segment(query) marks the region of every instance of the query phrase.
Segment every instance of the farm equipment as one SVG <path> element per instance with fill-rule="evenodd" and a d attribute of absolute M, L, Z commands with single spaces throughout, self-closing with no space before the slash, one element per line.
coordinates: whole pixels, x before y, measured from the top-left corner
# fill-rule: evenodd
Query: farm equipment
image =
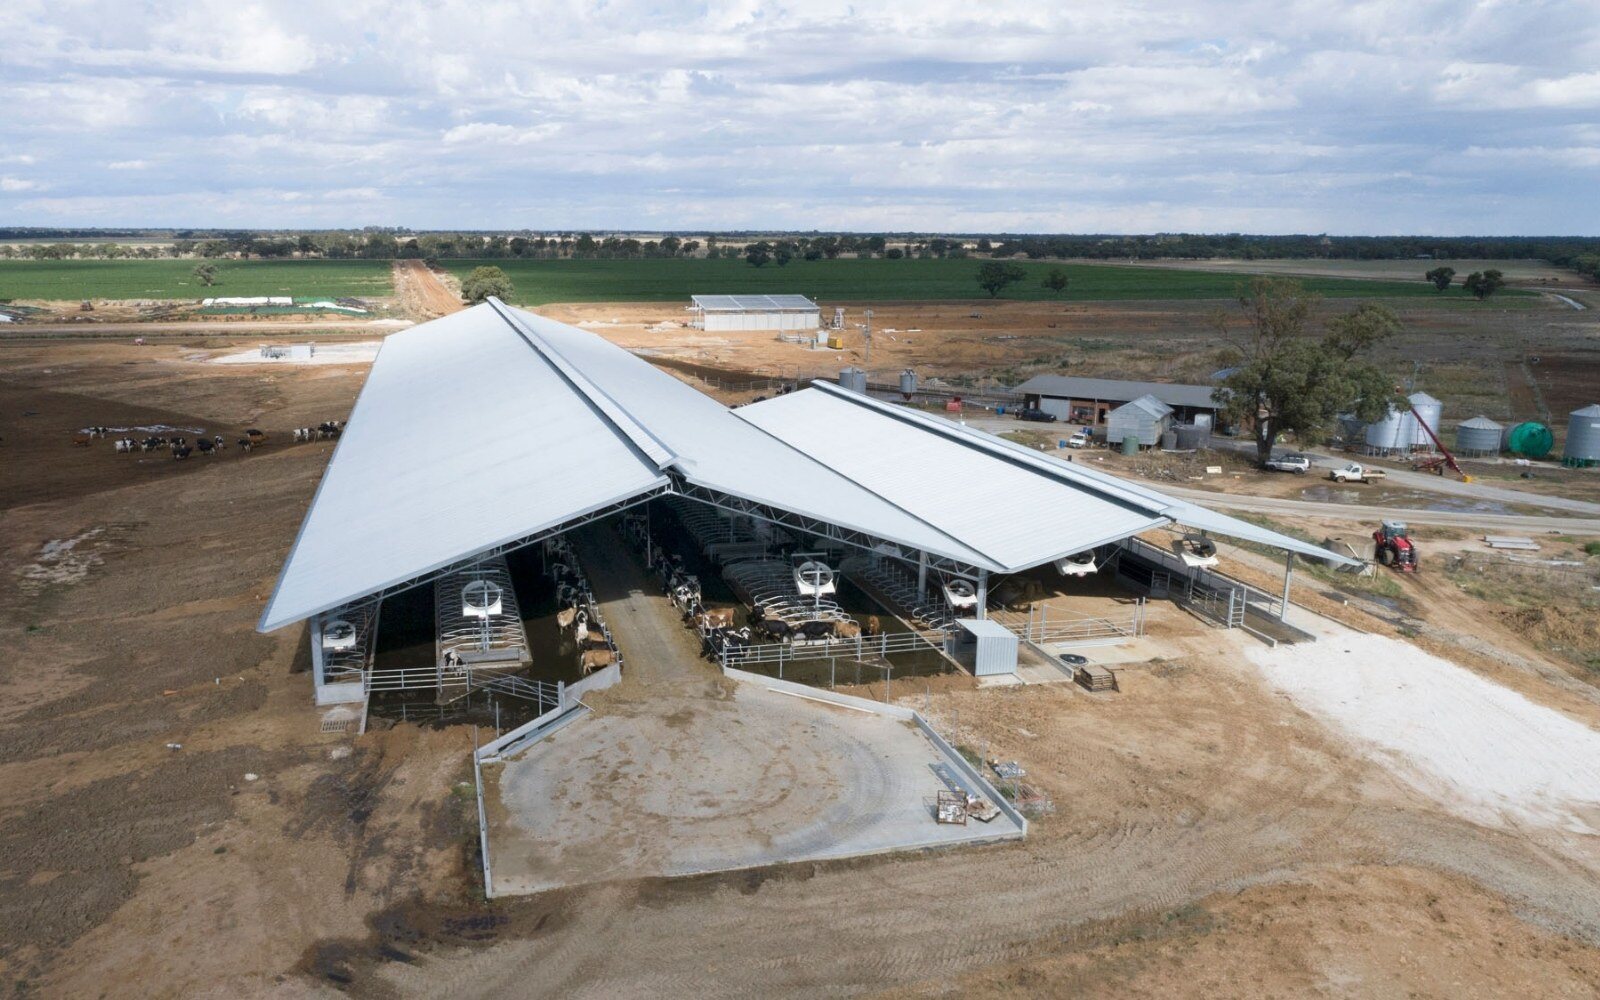
<path fill-rule="evenodd" d="M 1446 468 L 1450 469 L 1464 482 L 1472 482 L 1471 476 L 1462 470 L 1452 453 L 1447 449 L 1424 419 L 1413 411 L 1417 423 L 1439 451 L 1441 455 L 1418 460 L 1412 464 L 1415 471 L 1432 472 L 1442 476 Z"/>
<path fill-rule="evenodd" d="M 1381 564 L 1399 572 L 1416 572 L 1419 567 L 1418 552 L 1414 543 L 1409 537 L 1406 524 L 1398 521 L 1384 521 L 1379 529 L 1373 533 L 1375 557 Z"/>

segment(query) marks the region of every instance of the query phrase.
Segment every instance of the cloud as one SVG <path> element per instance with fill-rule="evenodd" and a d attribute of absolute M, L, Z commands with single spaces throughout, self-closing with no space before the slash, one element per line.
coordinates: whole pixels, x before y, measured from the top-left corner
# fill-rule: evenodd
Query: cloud
<path fill-rule="evenodd" d="M 1473 5 L 1376 0 L 1335 8 L 1305 0 L 1241 0 L 1224 8 L 1189 0 L 1130 5 L 1039 4 L 1036 0 L 896 0 L 868 5 L 832 0 L 787 5 L 766 0 L 548 0 L 535 11 L 515 2 L 356 0 L 308 11 L 294 0 L 154 0 L 138 5 L 72 0 L 11 0 L 0 8 L 8 58 L 0 65 L 0 163 L 50 186 L 4 187 L 18 224 L 235 226 L 403 224 L 422 227 L 1150 230 L 1388 232 L 1600 232 L 1600 200 L 1591 197 L 1600 91 L 1600 24 L 1589 0 Z"/>
<path fill-rule="evenodd" d="M 41 185 L 34 181 L 7 176 L 0 177 L 0 192 L 12 193 L 39 190 Z"/>

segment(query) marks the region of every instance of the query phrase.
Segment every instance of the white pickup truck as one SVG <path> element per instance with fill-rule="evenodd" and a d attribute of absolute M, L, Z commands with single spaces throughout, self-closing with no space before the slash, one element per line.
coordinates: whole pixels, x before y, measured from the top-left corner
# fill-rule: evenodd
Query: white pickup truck
<path fill-rule="evenodd" d="M 1386 472 L 1380 469 L 1366 467 L 1358 463 L 1349 463 L 1341 468 L 1334 469 L 1329 472 L 1329 479 L 1341 483 L 1355 482 L 1360 483 L 1371 482 L 1386 477 Z"/>

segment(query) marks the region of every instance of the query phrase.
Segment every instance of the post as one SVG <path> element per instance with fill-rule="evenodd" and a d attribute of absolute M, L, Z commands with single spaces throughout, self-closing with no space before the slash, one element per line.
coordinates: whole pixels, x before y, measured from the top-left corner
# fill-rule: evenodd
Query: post
<path fill-rule="evenodd" d="M 1290 595 L 1292 578 L 1294 555 L 1293 551 L 1286 552 L 1285 572 L 1279 618 L 1286 621 L 1287 610 L 1290 602 Z"/>
<path fill-rule="evenodd" d="M 917 587 L 917 591 L 919 600 L 925 600 L 927 592 L 927 557 L 926 552 L 920 552 L 919 557 Z"/>
<path fill-rule="evenodd" d="M 978 575 L 976 599 L 976 616 L 980 621 L 987 618 L 986 602 L 987 598 L 987 578 L 988 574 L 986 570 L 980 570 Z"/>

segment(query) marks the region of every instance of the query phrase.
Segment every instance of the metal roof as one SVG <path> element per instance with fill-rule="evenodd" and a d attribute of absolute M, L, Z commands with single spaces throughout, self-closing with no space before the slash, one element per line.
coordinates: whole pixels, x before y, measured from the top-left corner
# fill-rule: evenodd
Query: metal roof
<path fill-rule="evenodd" d="M 1164 524 L 1166 519 L 1146 505 L 1086 490 L 1001 454 L 986 451 L 957 436 L 934 432 L 896 411 L 855 404 L 867 398 L 851 392 L 849 400 L 818 387 L 780 396 L 733 411 L 771 434 L 807 451 L 829 466 L 975 548 L 1006 571 L 1019 570 Z"/>
<path fill-rule="evenodd" d="M 1591 404 L 1582 408 L 1570 412 L 1568 416 L 1595 417 L 1600 417 L 1600 404 Z"/>
<path fill-rule="evenodd" d="M 1147 394 L 1120 406 L 1116 410 L 1132 407 L 1140 409 L 1158 418 L 1172 414 L 1174 410 L 1155 396 Z"/>
<path fill-rule="evenodd" d="M 961 447 L 940 452 L 940 492 L 964 496 L 970 524 L 963 525 L 961 537 L 983 550 L 985 537 L 1006 536 L 1006 525 L 986 523 L 1006 520 L 1016 510 L 1005 489 L 991 487 L 1001 467 L 994 458 L 1026 468 L 1035 475 L 1027 488 L 1032 505 L 1023 504 L 1025 526 L 1038 536 L 1033 553 L 1011 569 L 1026 568 L 1136 533 L 1120 530 L 1127 524 L 1110 513 L 1112 507 L 1132 511 L 1148 520 L 1146 528 L 1171 523 L 1265 544 L 1334 563 L 1357 564 L 1321 547 L 1200 506 L 1074 462 L 1068 462 L 976 429 L 913 409 L 886 403 L 819 381 L 812 388 L 743 407 L 734 412 L 749 420 L 768 422 L 763 413 L 805 397 L 807 408 L 823 409 L 812 401 L 825 395 L 837 411 L 854 414 L 833 420 L 850 428 L 852 436 L 888 443 L 885 419 L 909 425 Z M 1074 521 L 1073 529 L 1052 537 L 1053 513 L 1045 504 L 1076 504 L 1086 520 L 1098 513 L 1109 518 L 1104 533 Z M 819 433 L 807 439 L 810 451 L 831 463 L 836 452 L 846 452 L 831 436 Z M 894 457 L 885 450 L 880 465 L 892 466 Z M 1010 536 L 1014 544 L 1025 532 L 1012 527 Z M 920 506 L 911 507 L 920 513 L 931 513 Z M 876 487 L 876 478 L 861 481 Z"/>
<path fill-rule="evenodd" d="M 1212 398 L 1214 387 L 1208 386 L 1057 375 L 1037 375 L 1015 387 L 1013 392 L 1083 400 L 1130 401 L 1149 394 L 1169 406 L 1219 410 L 1221 405 Z"/>
<path fill-rule="evenodd" d="M 977 569 L 1008 573 L 1175 521 L 1338 561 L 1324 550 L 926 414 L 895 407 L 825 384 L 734 411 L 596 335 L 491 301 L 389 337 L 379 352 L 258 626 L 269 631 L 387 590 L 650 492 L 695 487 L 815 519 Z"/>
<path fill-rule="evenodd" d="M 1502 425 L 1485 416 L 1481 415 L 1461 422 L 1460 427 L 1490 430 L 1503 430 Z"/>
<path fill-rule="evenodd" d="M 775 295 L 692 295 L 692 301 L 696 307 L 707 312 L 756 312 L 789 311 L 814 312 L 819 310 L 817 303 L 803 295 L 793 294 Z"/>
<path fill-rule="evenodd" d="M 530 344 L 481 306 L 389 336 L 384 342 L 315 495 L 259 625 L 268 631 L 369 595 L 479 552 L 668 483 L 656 462 L 625 435 L 616 432 L 600 409 L 550 365 L 538 363 Z"/>

